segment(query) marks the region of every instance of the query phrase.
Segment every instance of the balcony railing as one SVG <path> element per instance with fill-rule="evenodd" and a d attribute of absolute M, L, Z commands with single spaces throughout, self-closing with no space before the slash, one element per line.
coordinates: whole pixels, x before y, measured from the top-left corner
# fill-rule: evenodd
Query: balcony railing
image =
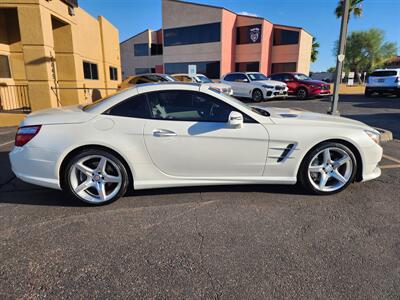
<path fill-rule="evenodd" d="M 0 111 L 14 112 L 27 113 L 31 112 L 31 107 L 28 90 L 28 85 L 0 85 Z"/>

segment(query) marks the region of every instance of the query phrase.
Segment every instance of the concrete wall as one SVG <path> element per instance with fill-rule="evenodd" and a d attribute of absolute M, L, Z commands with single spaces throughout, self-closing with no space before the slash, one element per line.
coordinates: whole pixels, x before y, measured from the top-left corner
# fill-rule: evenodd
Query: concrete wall
<path fill-rule="evenodd" d="M 302 29 L 300 33 L 299 52 L 297 68 L 297 72 L 303 73 L 307 75 L 309 74 L 310 70 L 311 59 L 312 47 L 312 40 L 313 38 L 310 34 L 303 30 Z"/>
<path fill-rule="evenodd" d="M 135 68 L 145 68 L 149 69 L 154 68 L 159 65 L 163 65 L 163 55 L 155 55 L 151 56 L 150 49 L 152 43 L 159 43 L 158 38 L 159 39 L 157 31 L 145 30 L 145 31 L 121 43 L 120 47 L 121 49 L 121 55 L 123 78 L 125 78 L 131 75 L 135 75 Z M 148 44 L 149 48 L 149 56 L 134 56 L 134 45 L 143 43 Z"/>
<path fill-rule="evenodd" d="M 121 78 L 121 64 L 119 54 L 119 45 L 118 30 L 103 17 L 94 18 L 82 9 L 75 8 L 75 16 L 69 15 L 67 5 L 59 0 L 48 1 L 42 0 L 5 0 L 0 3 L 0 12 L 3 12 L 5 8 L 14 8 L 18 13 L 18 31 L 14 26 L 6 25 L 6 30 L 8 34 L 12 33 L 21 35 L 19 41 L 13 44 L 4 42 L 4 38 L 0 38 L 0 51 L 10 56 L 10 64 L 12 68 L 12 76 L 15 83 L 28 83 L 29 96 L 33 110 L 70 104 L 91 102 L 94 98 L 91 90 L 85 91 L 81 88 L 97 88 L 96 98 L 104 96 L 112 92 L 104 89 L 109 88 L 116 88 Z M 99 80 L 84 79 L 83 64 L 84 59 L 98 65 Z M 117 67 L 119 74 L 119 81 L 110 81 L 109 66 Z M 8 82 L 0 77 L 0 83 Z M 0 29 L 0 37 L 5 35 Z M 0 13 L 0 23 L 3 18 Z"/>

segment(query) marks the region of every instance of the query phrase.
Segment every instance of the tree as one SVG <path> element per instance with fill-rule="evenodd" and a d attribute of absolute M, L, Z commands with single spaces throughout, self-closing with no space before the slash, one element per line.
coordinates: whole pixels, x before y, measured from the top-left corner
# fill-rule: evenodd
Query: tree
<path fill-rule="evenodd" d="M 349 14 L 349 18 L 352 14 L 355 17 L 359 17 L 362 15 L 363 11 L 361 5 L 363 2 L 363 0 L 350 0 L 350 5 Z M 338 18 L 342 17 L 344 1 L 343 0 L 339 0 L 338 4 L 335 10 L 335 14 L 337 18 Z"/>
<path fill-rule="evenodd" d="M 344 69 L 346 72 L 351 71 L 356 73 L 358 79 L 358 73 L 366 72 L 370 72 L 375 69 L 382 66 L 391 59 L 397 55 L 397 47 L 395 43 L 384 41 L 384 30 L 373 28 L 365 31 L 353 31 L 347 38 L 345 57 L 344 65 Z M 334 56 L 337 56 L 338 41 L 336 44 L 334 51 Z"/>
<path fill-rule="evenodd" d="M 326 70 L 328 71 L 326 72 L 333 73 L 336 71 L 336 67 L 330 67 Z"/>
<path fill-rule="evenodd" d="M 315 60 L 316 62 L 318 57 L 319 51 L 317 50 L 320 46 L 321 45 L 317 42 L 315 37 L 313 37 L 312 44 L 311 63 L 312 61 L 314 64 Z"/>

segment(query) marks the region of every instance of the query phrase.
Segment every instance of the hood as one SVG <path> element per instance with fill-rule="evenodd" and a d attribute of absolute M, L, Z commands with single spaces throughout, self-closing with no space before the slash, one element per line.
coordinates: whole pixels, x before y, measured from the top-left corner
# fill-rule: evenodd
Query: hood
<path fill-rule="evenodd" d="M 286 108 L 277 108 L 261 106 L 254 105 L 254 107 L 265 110 L 270 113 L 270 116 L 273 121 L 278 124 L 283 124 L 294 123 L 297 121 L 301 122 L 301 121 L 317 123 L 322 126 L 334 126 L 341 127 L 343 126 L 357 128 L 371 130 L 375 130 L 367 125 L 359 121 L 343 117 L 317 113 Z"/>
<path fill-rule="evenodd" d="M 72 105 L 74 106 L 69 106 L 57 108 L 46 109 L 31 113 L 21 122 L 20 126 L 36 125 L 59 124 L 65 124 L 82 123 L 92 119 L 96 115 L 86 112 L 84 112 L 81 105 Z"/>
<path fill-rule="evenodd" d="M 306 84 L 322 85 L 329 85 L 328 83 L 318 80 L 300 80 L 299 82 L 308 85 Z"/>
<path fill-rule="evenodd" d="M 263 80 L 259 81 L 252 81 L 251 83 L 262 85 L 266 85 L 281 86 L 286 86 L 286 84 L 284 82 L 272 80 Z"/>

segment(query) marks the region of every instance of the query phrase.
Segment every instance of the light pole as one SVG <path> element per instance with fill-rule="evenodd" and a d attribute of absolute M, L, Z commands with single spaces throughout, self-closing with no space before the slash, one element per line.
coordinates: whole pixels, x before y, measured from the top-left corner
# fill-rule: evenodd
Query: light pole
<path fill-rule="evenodd" d="M 348 24 L 349 16 L 350 0 L 341 0 L 344 2 L 342 16 L 341 25 L 338 54 L 337 58 L 336 67 L 336 76 L 334 84 L 334 89 L 333 94 L 331 98 L 331 104 L 330 111 L 328 111 L 328 114 L 336 115 L 340 114 L 338 110 L 339 91 L 339 87 L 341 80 L 343 66 L 343 62 L 345 58 L 345 49 L 347 37 Z"/>

